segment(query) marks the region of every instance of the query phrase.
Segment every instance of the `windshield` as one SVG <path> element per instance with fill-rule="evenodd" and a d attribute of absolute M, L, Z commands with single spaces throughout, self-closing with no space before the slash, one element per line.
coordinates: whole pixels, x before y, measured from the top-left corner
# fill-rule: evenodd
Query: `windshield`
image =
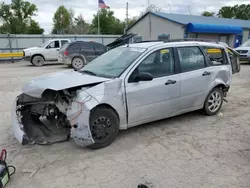
<path fill-rule="evenodd" d="M 38 46 L 39 47 L 43 48 L 47 46 L 47 44 L 51 41 L 48 41 Z"/>
<path fill-rule="evenodd" d="M 93 75 L 107 77 L 111 78 L 115 77 L 119 77 L 128 67 L 137 58 L 146 50 L 145 48 L 141 48 L 123 47 L 119 47 L 107 52 L 104 54 L 100 56 L 85 66 L 81 71 L 82 72 L 89 74 L 91 73 Z"/>
<path fill-rule="evenodd" d="M 250 40 L 247 40 L 247 41 L 240 46 L 244 47 L 250 47 Z"/>

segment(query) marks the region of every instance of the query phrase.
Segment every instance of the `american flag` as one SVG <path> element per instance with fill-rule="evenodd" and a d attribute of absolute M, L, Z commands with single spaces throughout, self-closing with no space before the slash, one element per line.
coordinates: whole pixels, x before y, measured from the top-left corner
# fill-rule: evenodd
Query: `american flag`
<path fill-rule="evenodd" d="M 99 2 L 99 8 L 102 8 L 100 9 L 104 8 L 108 8 L 108 7 L 103 0 L 98 0 Z"/>

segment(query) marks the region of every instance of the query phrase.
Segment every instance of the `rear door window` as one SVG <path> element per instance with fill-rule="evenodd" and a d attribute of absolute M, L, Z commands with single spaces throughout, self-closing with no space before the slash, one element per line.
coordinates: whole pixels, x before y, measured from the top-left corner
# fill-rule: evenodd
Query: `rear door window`
<path fill-rule="evenodd" d="M 223 65 L 228 64 L 228 60 L 224 49 L 223 48 L 211 47 L 207 46 L 203 46 L 204 52 L 207 54 L 208 60 L 209 65 L 214 66 Z"/>
<path fill-rule="evenodd" d="M 65 40 L 61 40 L 61 46 L 62 46 L 70 41 Z"/>
<path fill-rule="evenodd" d="M 181 72 L 186 72 L 195 70 L 204 68 L 205 66 L 205 58 L 199 47 L 193 46 L 189 47 L 181 47 L 177 48 L 177 52 L 179 57 L 180 62 Z"/>
<path fill-rule="evenodd" d="M 94 52 L 93 45 L 89 44 L 91 43 L 84 42 L 83 44 L 82 42 L 81 49 L 82 51 L 86 51 L 87 50 L 88 51 L 93 50 Z"/>

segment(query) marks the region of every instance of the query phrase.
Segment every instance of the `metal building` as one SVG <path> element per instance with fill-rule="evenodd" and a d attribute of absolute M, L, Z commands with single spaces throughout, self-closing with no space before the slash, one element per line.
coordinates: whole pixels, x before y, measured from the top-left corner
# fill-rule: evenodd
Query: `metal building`
<path fill-rule="evenodd" d="M 250 24 L 250 20 L 229 19 L 225 18 L 210 17 L 189 15 L 173 14 L 166 13 L 162 12 L 148 12 L 140 18 L 132 25 L 127 29 L 127 33 L 134 33 L 142 36 L 142 40 L 156 40 L 164 35 L 169 37 L 170 39 L 183 38 L 201 38 L 224 42 L 233 47 L 237 47 L 243 42 L 249 39 Z"/>

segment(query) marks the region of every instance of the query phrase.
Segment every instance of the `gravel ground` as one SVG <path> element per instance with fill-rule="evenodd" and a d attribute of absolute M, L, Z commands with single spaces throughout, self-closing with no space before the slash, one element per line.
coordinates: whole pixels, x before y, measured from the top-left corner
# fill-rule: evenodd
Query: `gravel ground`
<path fill-rule="evenodd" d="M 13 100 L 21 91 L 22 85 L 36 76 L 56 71 L 68 69 L 62 65 L 49 65 L 42 67 L 34 67 L 25 62 L 10 64 L 0 64 L 0 105 L 0 148 L 5 147 L 8 151 L 8 163 L 16 166 L 17 170 L 16 174 L 12 176 L 7 188 L 17 188 L 21 187 L 32 188 L 81 188 L 85 187 L 92 188 L 136 188 L 139 183 L 148 182 L 156 188 L 250 188 L 250 182 L 250 88 L 250 64 L 243 64 L 241 73 L 233 77 L 233 84 L 227 98 L 229 102 L 223 105 L 222 114 L 211 117 L 205 116 L 198 112 L 190 113 L 173 118 L 144 125 L 120 132 L 113 144 L 106 148 L 94 151 L 84 148 L 77 147 L 72 141 L 55 144 L 48 146 L 21 146 L 12 135 L 10 113 Z"/>

